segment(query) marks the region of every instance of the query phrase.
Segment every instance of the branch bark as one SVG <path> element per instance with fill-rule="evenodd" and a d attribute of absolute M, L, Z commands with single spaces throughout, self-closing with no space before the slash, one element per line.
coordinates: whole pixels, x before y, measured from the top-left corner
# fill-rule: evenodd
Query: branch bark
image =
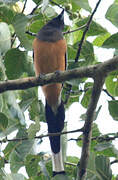
<path fill-rule="evenodd" d="M 90 150 L 91 139 L 92 129 L 93 118 L 96 107 L 101 93 L 105 78 L 105 76 L 100 76 L 102 75 L 98 73 L 94 80 L 94 84 L 91 97 L 90 103 L 87 110 L 85 122 L 84 126 L 83 139 L 83 143 L 81 157 L 80 161 L 78 175 L 77 173 L 78 178 L 76 179 L 80 180 L 84 180 L 86 175 L 86 170 L 88 163 L 88 161 Z"/>
<path fill-rule="evenodd" d="M 0 93 L 2 93 L 9 90 L 22 90 L 27 89 L 32 87 L 41 86 L 48 84 L 59 82 L 63 82 L 69 80 L 79 78 L 89 77 L 94 79 L 94 78 L 98 72 L 100 72 L 100 76 L 107 76 L 107 74 L 113 71 L 118 69 L 118 56 L 115 57 L 109 60 L 99 64 L 93 65 L 86 67 L 76 68 L 72 70 L 70 70 L 63 72 L 56 73 L 52 73 L 45 75 L 41 75 L 38 77 L 31 77 L 14 80 L 10 80 L 2 81 L 0 83 Z"/>
<path fill-rule="evenodd" d="M 82 46 L 83 43 L 87 32 L 89 29 L 90 25 L 92 21 L 92 19 L 95 13 L 96 12 L 99 5 L 101 1 L 102 0 L 99 0 L 96 5 L 96 6 L 91 15 L 88 21 L 84 32 L 83 33 L 82 39 L 81 40 L 79 44 L 79 46 L 75 59 L 75 63 L 78 62 L 78 61 L 80 54 Z"/>
<path fill-rule="evenodd" d="M 91 141 L 97 141 L 99 143 L 112 141 L 116 139 L 118 139 L 118 131 L 114 136 L 110 137 L 112 136 L 109 136 L 109 134 L 105 134 L 101 136 L 96 136 L 91 138 Z M 82 141 L 82 137 L 78 137 L 80 138 L 71 138 L 67 141 L 73 141 L 71 140 L 76 141 Z"/>
<path fill-rule="evenodd" d="M 64 131 L 60 133 L 61 132 L 57 133 L 50 133 L 43 135 L 35 136 L 34 139 L 40 139 L 51 136 L 57 136 L 66 134 L 79 132 L 83 132 L 83 128 L 79 129 L 77 129 L 69 131 Z M 29 138 L 27 137 L 17 138 L 11 139 L 7 139 L 7 137 L 2 140 L 0 140 L 0 143 L 13 142 L 22 141 L 29 140 Z"/>

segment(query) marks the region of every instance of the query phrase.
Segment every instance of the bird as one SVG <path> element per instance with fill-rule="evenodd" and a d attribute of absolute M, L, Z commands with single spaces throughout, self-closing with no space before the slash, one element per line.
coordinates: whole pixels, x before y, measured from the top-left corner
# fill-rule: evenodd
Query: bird
<path fill-rule="evenodd" d="M 57 73 L 60 71 L 64 71 L 66 70 L 66 66 L 67 54 L 66 55 L 67 50 L 67 46 L 66 41 L 63 36 L 64 24 L 64 8 L 61 13 L 56 17 L 51 20 L 41 28 L 37 34 L 36 38 L 33 41 L 33 49 L 34 67 L 36 76 L 38 76 L 54 72 Z M 63 85 L 62 83 L 52 83 L 54 84 L 50 84 L 42 86 L 42 88 L 45 98 L 46 101 L 45 106 L 45 115 L 47 123 L 48 129 L 48 133 L 61 133 L 64 127 L 65 113 L 64 104 L 61 96 Z M 51 148 L 52 156 L 52 168 L 53 176 L 57 175 L 58 174 L 65 174 L 62 152 L 61 140 L 60 135 L 56 136 L 50 136 L 49 139 Z"/>

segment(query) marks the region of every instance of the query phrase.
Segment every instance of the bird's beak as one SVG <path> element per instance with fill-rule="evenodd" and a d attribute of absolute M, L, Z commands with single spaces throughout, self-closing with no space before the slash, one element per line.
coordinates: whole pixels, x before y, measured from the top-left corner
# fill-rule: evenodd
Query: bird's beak
<path fill-rule="evenodd" d="M 60 20 L 64 21 L 64 9 L 63 9 L 59 16 L 60 18 Z"/>

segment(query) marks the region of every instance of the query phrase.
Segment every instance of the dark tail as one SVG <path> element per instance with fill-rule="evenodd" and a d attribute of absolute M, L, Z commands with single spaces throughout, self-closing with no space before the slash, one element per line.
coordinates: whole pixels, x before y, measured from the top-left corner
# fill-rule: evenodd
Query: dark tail
<path fill-rule="evenodd" d="M 49 106 L 47 102 L 46 103 L 45 111 L 46 115 L 46 119 L 48 124 L 48 132 L 51 133 L 57 133 L 62 131 L 64 127 L 65 112 L 63 103 L 62 101 L 59 107 L 58 107 L 56 115 L 52 110 L 50 106 Z M 60 150 L 60 136 L 56 136 L 48 138 L 50 139 L 51 148 L 54 153 L 58 153 Z"/>
<path fill-rule="evenodd" d="M 48 132 L 51 133 L 57 133 L 62 131 L 64 127 L 64 123 L 65 115 L 64 105 L 62 101 L 59 107 L 58 107 L 56 115 L 52 110 L 50 106 L 49 106 L 47 102 L 46 103 L 45 110 L 46 118 L 48 126 Z M 50 141 L 51 149 L 53 153 L 52 155 L 58 155 L 56 154 L 60 153 L 61 146 L 60 143 L 60 136 L 51 136 L 53 137 L 49 137 Z M 53 175 L 60 174 L 61 172 L 65 173 L 64 172 L 62 168 L 59 172 L 53 172 Z M 60 158 L 62 158 L 61 156 Z"/>

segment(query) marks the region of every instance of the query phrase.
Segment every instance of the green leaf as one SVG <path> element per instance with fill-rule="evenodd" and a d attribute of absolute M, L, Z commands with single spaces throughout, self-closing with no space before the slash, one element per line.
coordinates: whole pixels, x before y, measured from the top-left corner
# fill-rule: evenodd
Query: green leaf
<path fill-rule="evenodd" d="M 95 123 L 93 123 L 92 130 L 92 138 L 97 137 L 99 137 L 101 134 L 98 128 L 98 125 Z M 94 149 L 97 144 L 98 144 L 97 140 L 92 140 L 91 142 L 91 146 L 90 147 L 91 151 L 92 151 L 96 150 Z"/>
<path fill-rule="evenodd" d="M 97 172 L 96 171 L 95 157 L 96 157 L 94 153 L 92 152 L 91 152 L 88 160 L 87 171 L 87 179 L 96 180 L 102 180 L 99 176 Z"/>
<path fill-rule="evenodd" d="M 5 62 L 4 62 L 5 64 L 7 77 L 10 79 L 16 79 L 18 78 L 24 73 L 25 69 L 24 69 L 26 58 L 26 54 L 25 52 L 18 50 L 20 49 L 14 48 L 16 49 L 12 49 L 7 52 L 5 56 Z"/>
<path fill-rule="evenodd" d="M 14 16 L 14 12 L 9 8 L 10 7 L 4 4 L 3 4 L 1 5 L 0 6 L 0 21 L 7 22 L 5 23 L 11 24 Z"/>
<path fill-rule="evenodd" d="M 104 150 L 112 147 L 112 144 L 108 142 L 104 143 L 100 143 L 96 145 L 95 150 L 98 151 L 103 151 Z"/>
<path fill-rule="evenodd" d="M 18 37 L 21 43 L 21 44 L 25 49 L 30 50 L 31 50 L 32 46 L 31 42 L 29 41 L 26 35 L 25 30 L 26 32 L 26 28 L 28 21 L 28 17 L 24 16 L 26 15 L 21 14 L 17 14 L 14 18 L 13 20 L 13 24 L 16 34 Z"/>
<path fill-rule="evenodd" d="M 104 156 L 100 155 L 102 156 L 96 156 L 95 161 L 96 165 L 96 169 L 102 180 L 111 180 L 112 176 L 112 171 L 110 167 L 110 162 L 108 158 Z"/>
<path fill-rule="evenodd" d="M 67 38 L 69 35 L 71 44 L 73 43 L 74 44 L 79 42 L 77 41 L 80 41 L 83 35 L 83 33 L 81 29 L 80 31 L 76 31 L 73 33 L 67 35 Z M 79 27 L 75 24 L 72 29 L 73 30 L 77 29 Z M 68 38 L 67 41 L 68 43 Z M 75 57 L 74 56 L 74 58 L 75 58 Z"/>
<path fill-rule="evenodd" d="M 111 100 L 113 101 L 108 101 L 108 107 L 110 114 L 111 115 L 113 119 L 118 121 L 118 100 Z"/>
<path fill-rule="evenodd" d="M 6 0 L 4 1 L 8 4 L 15 4 L 13 3 L 18 2 L 18 0 Z"/>
<path fill-rule="evenodd" d="M 5 161 L 3 157 L 1 155 L 0 157 L 0 169 L 4 167 Z"/>
<path fill-rule="evenodd" d="M 19 104 L 21 109 L 22 109 L 23 112 L 26 110 L 35 99 L 38 99 L 38 88 L 36 87 L 37 88 L 32 88 L 25 90 L 19 91 L 19 98 L 18 96 L 19 100 L 21 100 Z"/>
<path fill-rule="evenodd" d="M 105 83 L 107 89 L 109 93 L 113 96 L 118 96 L 118 82 L 117 77 L 118 79 L 117 75 L 118 77 L 117 73 L 116 71 L 116 73 L 112 75 L 112 74 L 107 77 Z"/>
<path fill-rule="evenodd" d="M 4 96 L 0 95 L 0 112 L 2 112 L 4 102 L 3 101 L 3 97 Z"/>
<path fill-rule="evenodd" d="M 44 21 L 42 17 L 40 20 L 37 20 L 35 21 L 30 25 L 30 29 L 29 29 L 31 32 L 38 33 L 39 30 L 43 27 L 44 23 Z"/>
<path fill-rule="evenodd" d="M 94 36 L 107 33 L 107 30 L 104 28 L 99 24 L 94 21 L 92 21 L 90 25 L 90 27 L 86 35 L 89 36 Z M 85 18 L 81 20 L 80 20 L 75 24 L 79 27 L 80 27 L 86 24 L 88 21 L 90 17 L 86 17 L 88 18 Z M 82 31 L 86 30 L 84 28 L 83 27 Z"/>
<path fill-rule="evenodd" d="M 45 163 L 46 162 L 42 161 L 40 163 L 41 170 L 43 174 L 46 178 L 48 180 L 50 180 L 49 174 L 45 165 Z"/>
<path fill-rule="evenodd" d="M 102 155 L 100 156 L 95 156 L 95 154 L 94 153 L 90 153 L 90 156 L 88 161 L 87 174 L 87 179 L 96 180 L 111 180 L 112 174 L 112 172 L 110 166 L 110 162 L 108 158 Z"/>
<path fill-rule="evenodd" d="M 94 149 L 96 152 L 96 154 L 100 154 L 104 155 L 108 157 L 117 157 L 118 153 L 118 150 L 115 149 L 117 148 L 113 147 L 115 146 L 110 143 L 112 142 L 102 142 L 104 143 L 100 143 L 95 146 Z"/>
<path fill-rule="evenodd" d="M 74 62 L 74 58 L 75 58 L 77 52 L 75 48 L 73 46 L 69 45 L 68 48 L 68 60 L 69 62 L 67 63 Z"/>
<path fill-rule="evenodd" d="M 24 115 L 19 106 L 17 102 L 16 103 L 16 98 L 14 93 L 10 91 L 9 92 L 5 92 L 4 94 L 4 98 L 6 101 L 7 106 L 9 110 L 8 109 L 9 114 L 8 112 L 9 118 L 13 119 L 11 118 L 15 119 L 18 119 L 21 124 L 24 125 L 25 125 L 25 120 Z"/>
<path fill-rule="evenodd" d="M 24 161 L 27 155 L 34 152 L 33 151 L 34 140 L 26 140 L 22 141 L 23 140 L 19 141 L 16 143 L 15 144 L 14 148 L 10 154 L 9 158 L 10 162 L 10 167 L 12 172 L 15 173 L 19 170 L 20 167 L 24 166 Z M 25 129 L 23 128 L 21 128 L 17 134 L 16 138 L 26 138 L 28 137 Z"/>
<path fill-rule="evenodd" d="M 34 3 L 39 4 L 40 1 L 41 3 L 41 0 L 33 0 L 33 2 L 36 2 Z"/>
<path fill-rule="evenodd" d="M 116 48 L 117 50 L 118 46 L 118 33 L 116 33 L 110 36 L 110 37 L 106 39 L 102 45 L 103 48 Z"/>
<path fill-rule="evenodd" d="M 17 144 L 17 142 L 9 142 L 3 151 L 4 155 L 6 160 L 9 160 L 9 157 L 11 153 L 14 149 L 14 148 Z"/>
<path fill-rule="evenodd" d="M 88 0 L 83 0 L 85 1 L 81 0 L 77 1 L 79 0 L 73 0 L 74 3 L 80 7 L 90 12 L 91 12 L 91 7 L 89 5 Z"/>
<path fill-rule="evenodd" d="M 6 176 L 5 175 L 5 180 L 28 180 L 25 178 L 26 177 L 21 174 L 16 174 L 12 173 L 10 174 L 5 174 Z"/>
<path fill-rule="evenodd" d="M 100 35 L 97 37 L 96 38 L 93 42 L 93 45 L 100 47 L 101 47 L 105 40 L 109 38 L 110 37 L 110 33 L 107 33 Z"/>
<path fill-rule="evenodd" d="M 92 130 L 92 138 L 97 137 L 95 136 L 100 136 L 101 134 L 98 128 L 98 125 L 95 123 L 93 123 Z M 90 150 L 93 151 L 94 151 L 94 147 L 98 144 L 97 140 L 92 140 L 91 143 Z M 77 138 L 81 138 L 81 140 L 77 141 L 77 145 L 81 147 L 82 147 L 82 135 L 81 135 Z"/>
<path fill-rule="evenodd" d="M 12 173 L 17 173 L 18 170 L 23 166 L 24 166 L 23 158 L 21 156 L 19 152 L 16 151 L 18 150 L 15 150 L 11 152 L 9 161 L 10 163 L 10 168 Z"/>
<path fill-rule="evenodd" d="M 45 115 L 44 110 L 45 112 L 44 107 L 44 106 L 41 101 L 39 101 L 36 99 L 34 99 L 34 100 L 30 106 L 29 109 L 29 115 L 31 120 L 36 121 L 34 120 L 38 118 L 40 121 L 46 122 L 45 121 Z"/>
<path fill-rule="evenodd" d="M 35 117 L 35 124 L 33 123 L 29 126 L 28 130 L 27 130 L 29 138 L 34 138 L 35 137 L 37 132 L 39 132 L 40 128 L 40 124 L 38 116 L 36 119 Z"/>
<path fill-rule="evenodd" d="M 33 60 L 32 62 L 32 58 L 30 55 L 29 57 L 27 53 L 27 56 L 26 61 L 24 65 L 24 69 L 28 76 L 35 76 L 34 67 Z"/>
<path fill-rule="evenodd" d="M 97 118 L 102 107 L 102 106 L 103 105 L 99 106 L 98 110 L 94 113 L 93 121 L 94 119 L 94 122 Z"/>
<path fill-rule="evenodd" d="M 1 167 L 0 170 L 0 180 L 5 180 L 5 175 L 6 175 L 3 169 Z"/>
<path fill-rule="evenodd" d="M 93 64 L 91 63 L 94 62 L 95 58 L 94 60 L 94 51 L 92 43 L 88 42 L 90 41 L 85 41 L 83 44 L 81 52 L 81 54 L 85 59 L 86 60 L 85 65 Z"/>
<path fill-rule="evenodd" d="M 40 160 L 40 156 L 38 155 L 33 155 L 29 154 L 29 156 L 28 154 L 25 160 L 25 167 L 29 177 L 32 177 L 37 175 L 40 170 L 40 166 L 38 164 Z"/>
<path fill-rule="evenodd" d="M 60 174 L 55 176 L 53 176 L 55 177 L 51 179 L 54 180 L 70 180 L 69 176 L 68 178 L 67 175 L 64 175 Z"/>
<path fill-rule="evenodd" d="M 101 134 L 98 128 L 98 125 L 95 123 L 93 123 L 92 130 L 92 137 L 100 136 Z"/>
<path fill-rule="evenodd" d="M 79 160 L 79 158 L 77 157 L 71 156 L 67 156 L 67 162 L 73 163 L 77 164 Z"/>
<path fill-rule="evenodd" d="M 81 105 L 86 108 L 87 108 L 90 102 L 90 101 L 92 90 L 93 83 L 89 82 L 85 83 L 84 89 L 85 91 L 84 95 L 81 101 Z"/>
<path fill-rule="evenodd" d="M 88 42 L 90 41 L 85 41 L 83 44 L 81 51 L 81 55 L 80 58 L 81 60 L 77 63 L 74 62 L 74 60 L 70 60 L 69 63 L 68 69 L 72 69 L 78 67 L 86 66 L 91 64 L 95 64 L 96 62 L 94 55 L 94 51 L 92 43 Z M 75 58 L 77 52 L 78 46 L 78 44 L 74 44 L 74 45 L 72 48 L 70 45 L 69 53 L 69 57 L 70 55 L 73 59 L 73 57 Z M 75 79 L 71 81 L 77 81 L 81 82 L 84 80 L 79 79 L 78 81 L 78 79 Z M 71 53 L 72 50 L 72 55 Z"/>
<path fill-rule="evenodd" d="M 49 0 L 43 0 L 42 7 L 42 12 L 43 12 L 48 8 Z"/>
<path fill-rule="evenodd" d="M 0 24 L 0 55 L 5 53 L 10 49 L 11 45 L 11 37 L 9 27 L 6 23 L 2 22 Z"/>
<path fill-rule="evenodd" d="M 72 178 L 76 177 L 77 169 L 77 165 L 79 161 L 79 158 L 77 157 L 68 156 L 66 161 L 67 163 L 65 165 L 65 170 L 67 175 L 70 179 L 74 179 Z M 73 165 L 71 165 L 72 162 Z"/>
<path fill-rule="evenodd" d="M 2 107 L 3 105 L 2 109 L 2 113 L 4 113 L 8 118 L 8 125 L 6 129 L 0 133 L 0 137 L 2 137 L 6 136 L 17 129 L 18 129 L 21 124 L 24 125 L 25 123 L 24 115 L 23 114 L 19 107 L 19 106 L 16 102 L 15 91 L 14 93 L 10 91 L 8 92 L 6 92 L 1 95 L 2 97 L 3 102 Z"/>
<path fill-rule="evenodd" d="M 51 17 L 51 18 L 55 16 L 56 14 L 53 7 L 49 6 L 44 10 L 44 12 L 47 17 Z M 46 1 L 47 1 L 48 0 L 46 0 Z"/>
<path fill-rule="evenodd" d="M 7 127 L 8 125 L 8 119 L 6 115 L 4 113 L 0 112 L 0 131 L 4 131 Z"/>
<path fill-rule="evenodd" d="M 114 56 L 117 56 L 118 54 L 118 49 L 115 49 Z"/>
<path fill-rule="evenodd" d="M 111 5 L 108 9 L 105 16 L 111 23 L 117 27 L 118 27 L 118 18 L 117 20 L 118 14 L 118 4 L 116 3 L 115 3 Z"/>

